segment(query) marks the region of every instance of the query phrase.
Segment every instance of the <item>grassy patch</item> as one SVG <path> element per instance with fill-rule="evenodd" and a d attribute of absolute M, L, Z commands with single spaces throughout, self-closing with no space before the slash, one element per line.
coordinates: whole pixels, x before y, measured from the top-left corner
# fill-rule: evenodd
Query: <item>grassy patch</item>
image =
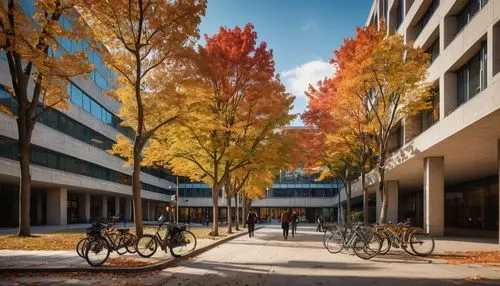
<path fill-rule="evenodd" d="M 32 236 L 28 237 L 19 237 L 12 235 L 4 236 L 0 236 L 0 249 L 30 250 L 71 250 L 75 249 L 77 242 L 85 236 L 83 232 L 79 233 L 72 233 L 62 232 L 60 233 L 36 234 Z"/>
<path fill-rule="evenodd" d="M 19 250 L 74 250 L 79 241 L 86 236 L 85 230 L 60 230 L 62 231 L 42 234 L 35 234 L 30 237 L 18 237 L 14 235 L 6 235 L 0 236 L 0 250 L 4 249 Z M 220 229 L 219 231 L 220 235 L 216 237 L 209 236 L 211 229 L 204 227 L 194 227 L 189 230 L 193 232 L 197 239 L 211 239 L 218 240 L 227 237 L 226 229 Z M 156 228 L 152 226 L 147 226 L 143 229 L 145 234 L 153 234 Z M 159 231 L 162 237 L 165 235 L 165 228 Z M 135 233 L 134 228 L 130 228 L 131 233 Z"/>

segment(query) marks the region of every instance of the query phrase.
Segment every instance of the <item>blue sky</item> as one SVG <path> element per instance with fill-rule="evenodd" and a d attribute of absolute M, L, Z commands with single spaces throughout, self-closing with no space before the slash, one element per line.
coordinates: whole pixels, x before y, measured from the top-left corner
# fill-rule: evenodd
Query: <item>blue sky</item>
<path fill-rule="evenodd" d="M 219 26 L 233 27 L 237 25 L 243 27 L 247 22 L 252 22 L 258 34 L 258 41 L 266 41 L 269 47 L 273 49 L 274 57 L 276 64 L 276 72 L 280 73 L 288 91 L 297 97 L 294 106 L 294 113 L 301 113 L 307 107 L 307 100 L 303 94 L 309 82 L 313 83 L 327 75 L 334 73 L 328 61 L 332 56 L 332 51 L 340 46 L 345 38 L 353 35 L 357 26 L 363 26 L 365 22 L 373 0 L 209 0 L 206 16 L 202 20 L 200 27 L 201 34 L 213 35 L 218 32 Z M 302 125 L 301 121 L 297 118 L 292 125 Z"/>

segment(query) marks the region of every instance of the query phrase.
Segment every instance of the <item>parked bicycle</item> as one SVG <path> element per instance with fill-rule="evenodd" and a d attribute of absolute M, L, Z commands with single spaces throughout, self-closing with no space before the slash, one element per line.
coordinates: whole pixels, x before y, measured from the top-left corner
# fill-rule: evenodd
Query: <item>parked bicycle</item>
<path fill-rule="evenodd" d="M 342 227 L 338 226 L 326 231 L 331 233 L 326 241 L 325 246 L 328 251 L 332 253 L 337 253 L 341 251 L 345 248 L 352 248 L 357 256 L 363 259 L 371 259 L 379 253 L 382 245 L 382 238 L 377 234 L 368 229 L 362 228 L 363 223 L 358 223 L 351 227 Z"/>
<path fill-rule="evenodd" d="M 134 234 L 130 233 L 128 228 L 117 228 L 112 224 L 107 224 L 99 223 L 94 225 L 87 230 L 88 237 L 79 242 L 80 246 L 77 245 L 77 251 L 84 253 L 84 257 L 90 265 L 95 266 L 102 265 L 107 259 L 112 251 L 116 251 L 120 255 L 127 253 L 136 253 L 136 242 L 137 238 Z"/>
<path fill-rule="evenodd" d="M 383 245 L 379 254 L 387 254 L 392 247 L 401 248 L 410 255 L 427 256 L 431 254 L 435 247 L 435 243 L 433 237 L 421 228 L 415 227 L 411 227 L 410 220 L 396 224 L 391 224 L 379 226 L 378 225 L 374 226 L 374 232 L 378 234 L 383 240 Z"/>
<path fill-rule="evenodd" d="M 150 257 L 155 254 L 159 245 L 163 251 L 167 251 L 168 248 L 173 257 L 177 257 L 194 251 L 197 243 L 195 235 L 191 232 L 187 230 L 187 225 L 173 224 L 166 222 L 166 218 L 162 215 L 158 221 L 158 225 L 153 235 L 147 234 L 143 235 L 137 242 L 136 248 L 139 255 L 143 257 Z M 159 233 L 163 225 L 167 225 L 165 237 L 164 235 L 163 239 Z"/>

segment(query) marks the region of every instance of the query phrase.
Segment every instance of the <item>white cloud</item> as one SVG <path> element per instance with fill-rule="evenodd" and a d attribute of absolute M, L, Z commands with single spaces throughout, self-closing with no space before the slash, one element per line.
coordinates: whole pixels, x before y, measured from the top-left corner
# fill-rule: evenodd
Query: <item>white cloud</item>
<path fill-rule="evenodd" d="M 285 84 L 288 91 L 295 96 L 305 96 L 304 93 L 307 89 L 309 84 L 316 86 L 317 82 L 323 79 L 327 76 L 331 76 L 333 73 L 333 66 L 327 62 L 320 59 L 304 63 L 304 64 L 298 67 L 285 71 L 281 73 Z"/>
<path fill-rule="evenodd" d="M 316 22 L 308 22 L 304 24 L 298 29 L 302 32 L 304 32 L 310 30 L 314 28 L 316 28 L 317 25 Z"/>
<path fill-rule="evenodd" d="M 333 66 L 327 62 L 320 59 L 304 63 L 304 64 L 298 67 L 285 71 L 281 73 L 284 83 L 288 92 L 289 92 L 296 97 L 292 113 L 301 113 L 307 108 L 307 100 L 304 93 L 310 84 L 317 87 L 317 82 L 324 79 L 327 76 L 332 76 L 334 71 Z M 291 123 L 294 126 L 299 126 L 303 124 L 299 117 Z"/>

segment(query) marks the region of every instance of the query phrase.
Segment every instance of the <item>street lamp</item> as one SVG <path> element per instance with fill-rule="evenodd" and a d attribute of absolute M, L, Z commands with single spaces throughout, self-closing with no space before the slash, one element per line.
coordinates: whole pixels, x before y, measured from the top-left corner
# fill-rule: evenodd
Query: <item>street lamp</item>
<path fill-rule="evenodd" d="M 179 221 L 179 191 L 178 184 L 179 184 L 178 180 L 178 176 L 176 176 L 176 223 L 180 222 Z"/>

